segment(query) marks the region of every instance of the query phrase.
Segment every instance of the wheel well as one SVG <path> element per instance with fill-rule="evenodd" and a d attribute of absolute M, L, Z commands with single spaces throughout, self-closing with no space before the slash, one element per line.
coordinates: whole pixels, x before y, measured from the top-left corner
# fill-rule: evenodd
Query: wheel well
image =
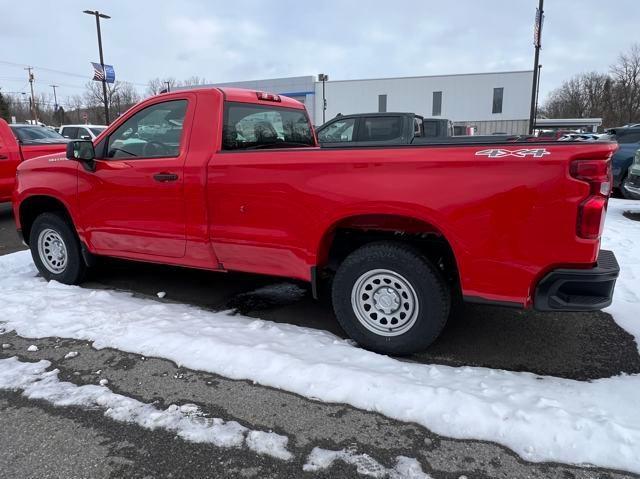
<path fill-rule="evenodd" d="M 47 212 L 53 212 L 61 214 L 71 225 L 73 223 L 66 207 L 61 201 L 49 196 L 32 196 L 22 202 L 19 209 L 20 219 L 20 223 L 24 240 L 28 245 L 29 241 L 31 228 L 36 218 L 41 214 Z"/>
<path fill-rule="evenodd" d="M 459 288 L 459 277 L 456 259 L 451 245 L 439 229 L 431 224 L 414 218 L 394 215 L 365 215 L 349 218 L 340 222 L 326 234 L 319 250 L 317 272 L 319 279 L 331 277 L 345 258 L 352 252 L 368 243 L 379 241 L 393 241 L 408 244 L 419 250 L 438 269 L 454 288 Z"/>

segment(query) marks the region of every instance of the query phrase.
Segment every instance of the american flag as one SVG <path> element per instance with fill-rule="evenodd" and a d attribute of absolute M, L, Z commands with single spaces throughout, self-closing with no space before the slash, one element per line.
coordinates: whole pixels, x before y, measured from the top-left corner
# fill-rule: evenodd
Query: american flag
<path fill-rule="evenodd" d="M 536 8 L 536 14 L 534 28 L 534 46 L 539 47 L 541 44 L 541 34 L 542 26 L 544 18 L 544 14 L 540 10 L 539 8 Z"/>
<path fill-rule="evenodd" d="M 96 81 L 104 81 L 105 79 L 105 74 L 104 70 L 101 65 L 96 63 L 92 62 L 94 73 L 93 80 Z"/>

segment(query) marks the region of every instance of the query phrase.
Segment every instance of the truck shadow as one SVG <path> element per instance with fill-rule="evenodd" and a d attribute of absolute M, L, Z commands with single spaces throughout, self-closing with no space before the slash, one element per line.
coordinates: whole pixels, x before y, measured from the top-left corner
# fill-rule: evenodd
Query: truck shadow
<path fill-rule="evenodd" d="M 439 339 L 427 351 L 402 359 L 415 362 L 456 366 L 475 366 L 516 371 L 580 380 L 589 380 L 617 375 L 623 373 L 640 373 L 640 357 L 633 337 L 617 325 L 609 314 L 600 312 L 586 313 L 543 313 L 480 305 L 465 305 L 463 314 L 448 323 Z M 246 274 L 229 273 L 225 274 L 122 261 L 110 260 L 101 263 L 94 271 L 85 286 L 95 288 L 116 288 L 147 296 L 155 296 L 160 292 L 167 293 L 163 300 L 186 303 L 216 311 L 224 310 L 272 321 L 328 331 L 341 337 L 346 337 L 334 318 L 330 303 L 327 299 L 316 301 L 312 299 L 307 286 L 286 279 Z"/>

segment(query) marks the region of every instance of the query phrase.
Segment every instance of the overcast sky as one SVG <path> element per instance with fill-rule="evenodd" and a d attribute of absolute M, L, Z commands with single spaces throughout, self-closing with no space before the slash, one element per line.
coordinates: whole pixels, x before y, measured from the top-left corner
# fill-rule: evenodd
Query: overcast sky
<path fill-rule="evenodd" d="M 142 91 L 149 78 L 169 76 L 181 79 L 196 75 L 214 82 L 234 81 L 327 73 L 331 80 L 533 69 L 532 29 L 537 0 L 445 0 L 393 1 L 365 0 L 284 1 L 126 0 L 0 0 L 0 85 L 3 91 L 27 91 L 26 73 L 21 67 L 28 64 L 36 66 L 36 90 L 50 92 L 49 83 L 59 84 L 59 100 L 83 91 L 83 83 L 92 76 L 89 61 L 98 61 L 95 21 L 81 10 L 98 9 L 113 17 L 102 22 L 105 63 L 114 65 L 118 79 L 133 82 Z M 541 98 L 571 75 L 585 71 L 606 71 L 621 50 L 640 40 L 640 0 L 546 0 L 543 36 Z M 38 67 L 55 69 L 68 74 L 44 70 Z"/>

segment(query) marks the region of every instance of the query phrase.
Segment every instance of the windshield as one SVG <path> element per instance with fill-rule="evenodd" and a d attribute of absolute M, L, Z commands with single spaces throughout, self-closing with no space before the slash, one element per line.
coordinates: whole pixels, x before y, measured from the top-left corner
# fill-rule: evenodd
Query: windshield
<path fill-rule="evenodd" d="M 105 127 L 92 127 L 90 128 L 89 128 L 93 134 L 97 136 L 101 133 L 107 128 Z"/>
<path fill-rule="evenodd" d="M 58 133 L 45 127 L 33 125 L 35 126 L 11 126 L 11 129 L 18 140 L 24 142 L 28 142 L 46 139 L 54 139 L 61 140 L 61 143 L 65 141 L 64 137 Z"/>
<path fill-rule="evenodd" d="M 229 150 L 315 146 L 313 134 L 305 110 L 263 105 L 227 102 L 223 131 L 223 150 Z"/>

